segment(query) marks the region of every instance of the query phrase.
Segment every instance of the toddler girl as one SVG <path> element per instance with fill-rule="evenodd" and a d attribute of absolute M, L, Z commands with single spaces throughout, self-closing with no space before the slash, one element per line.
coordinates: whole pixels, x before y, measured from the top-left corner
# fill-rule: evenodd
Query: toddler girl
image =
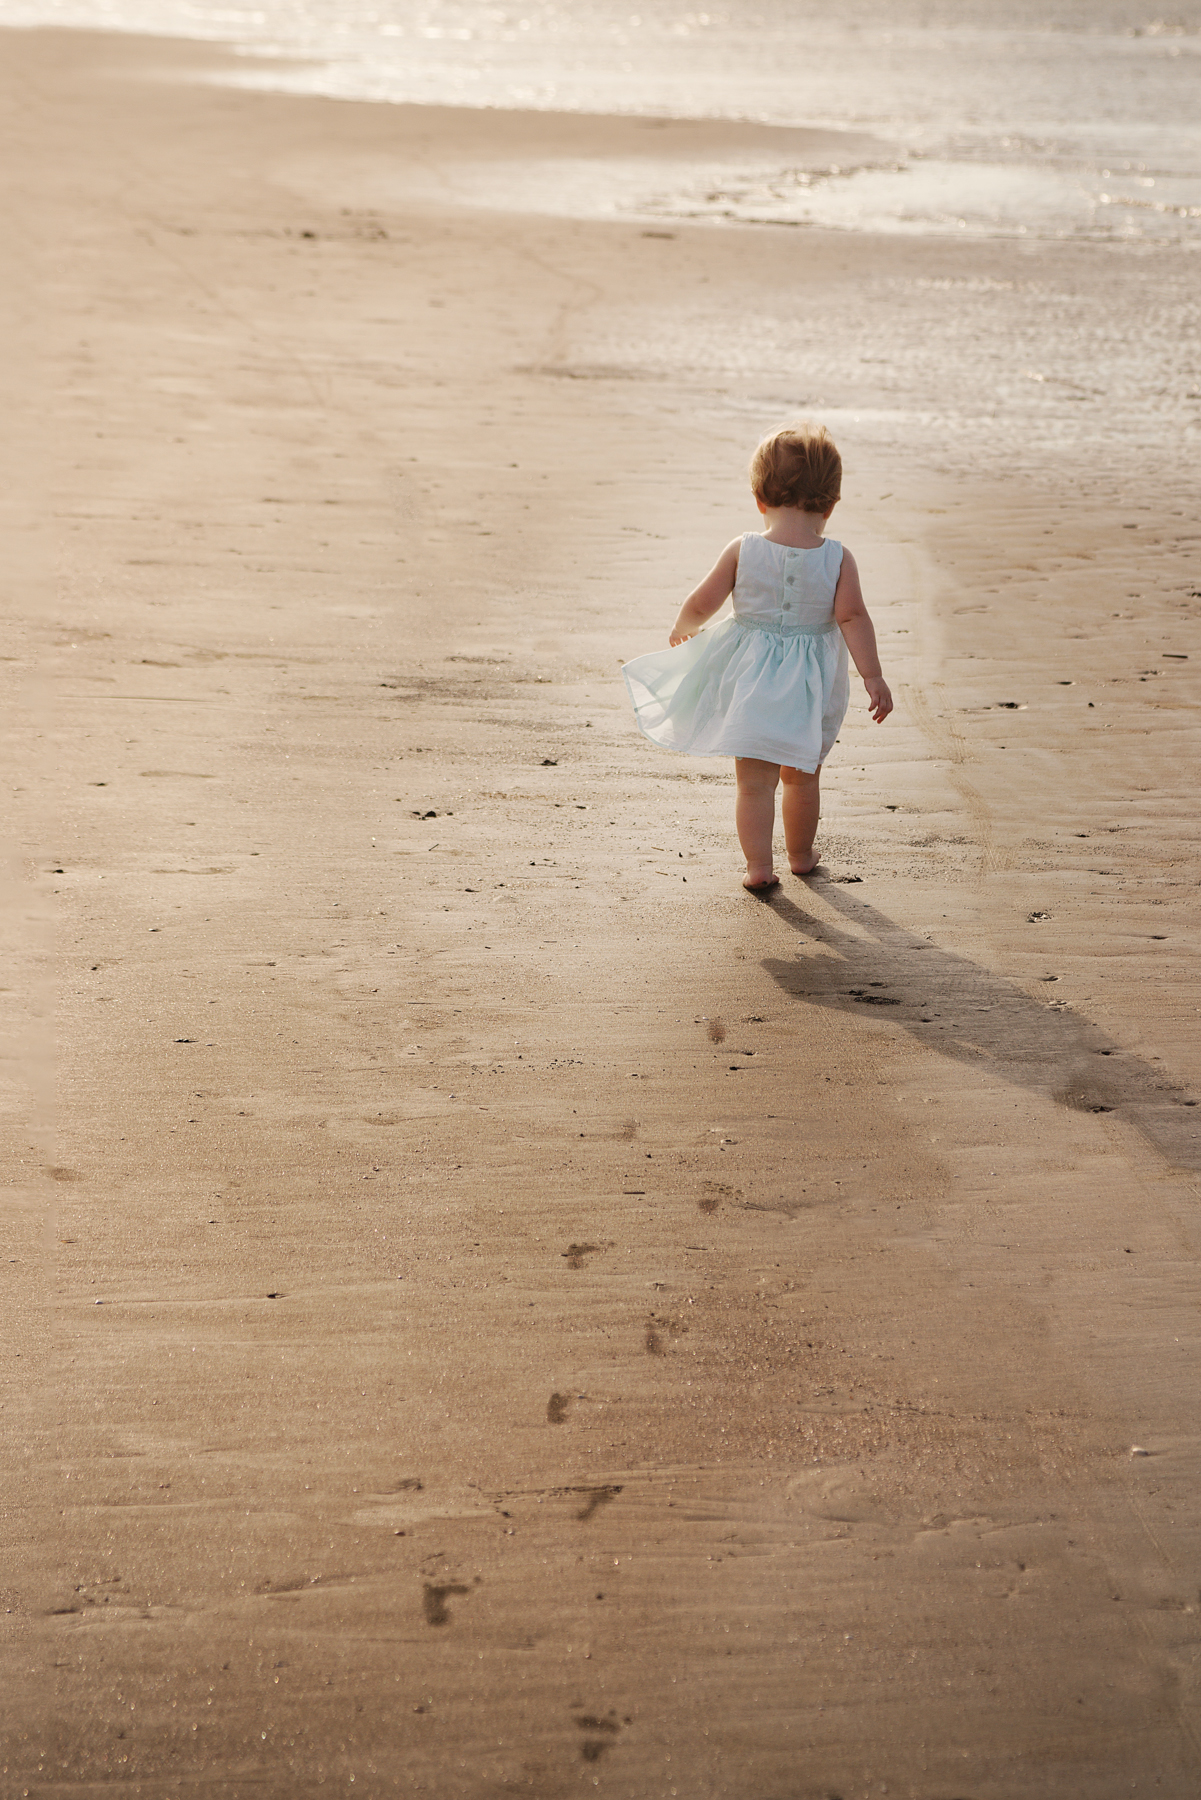
<path fill-rule="evenodd" d="M 623 667 L 639 726 L 652 743 L 687 754 L 734 756 L 737 782 L 736 829 L 747 867 L 743 886 L 757 892 L 776 886 L 772 852 L 776 786 L 783 779 L 782 817 L 790 869 L 798 876 L 810 875 L 820 860 L 814 845 L 820 810 L 819 772 L 840 728 L 849 702 L 848 648 L 866 687 L 872 719 L 881 723 L 893 709 L 853 557 L 822 532 L 840 496 L 841 458 L 823 427 L 802 426 L 778 431 L 759 444 L 750 466 L 751 486 L 766 528 L 729 543 L 710 573 L 685 601 L 669 637 L 670 649 L 638 657 Z M 711 630 L 696 635 L 732 593 L 733 615 Z"/>

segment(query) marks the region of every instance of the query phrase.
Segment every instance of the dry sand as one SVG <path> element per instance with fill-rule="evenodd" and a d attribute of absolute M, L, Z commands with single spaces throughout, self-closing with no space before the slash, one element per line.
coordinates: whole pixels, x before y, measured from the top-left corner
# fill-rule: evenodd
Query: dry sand
<path fill-rule="evenodd" d="M 1008 247 L 512 217 L 453 204 L 455 157 L 632 143 L 641 126 L 271 100 L 189 83 L 213 51 L 65 34 L 6 35 L 3 48 L 5 297 L 6 735 L 14 851 L 5 918 L 5 1448 L 2 1795 L 553 1796 L 979 1800 L 1194 1796 L 1200 1787 L 1196 817 L 1197 535 L 1186 476 L 1145 482 L 1133 456 L 969 485 L 935 435 L 898 458 L 842 429 L 849 487 L 836 527 L 857 550 L 901 707 L 881 730 L 855 705 L 826 778 L 825 872 L 763 904 L 740 891 L 728 768 L 654 753 L 627 715 L 617 662 L 654 644 L 719 545 L 754 524 L 741 473 L 775 391 L 607 357 L 632 293 L 663 322 L 705 290 L 715 331 L 755 292 L 835 314 L 866 276 L 925 264 L 932 341 L 952 316 L 957 282 L 996 279 Z M 1024 250 L 1065 285 L 1098 278 L 1085 250 Z M 675 130 L 718 155 L 739 129 Z"/>

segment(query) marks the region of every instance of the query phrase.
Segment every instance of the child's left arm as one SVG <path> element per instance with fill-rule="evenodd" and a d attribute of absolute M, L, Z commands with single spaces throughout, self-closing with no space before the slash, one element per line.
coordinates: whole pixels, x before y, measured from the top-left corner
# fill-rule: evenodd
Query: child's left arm
<path fill-rule="evenodd" d="M 678 615 L 669 637 L 670 646 L 675 647 L 696 634 L 708 619 L 718 612 L 734 588 L 742 539 L 737 539 L 727 546 L 711 571 L 686 600 Z"/>
<path fill-rule="evenodd" d="M 874 628 L 863 599 L 857 567 L 849 551 L 844 548 L 840 574 L 835 594 L 834 617 L 841 630 L 851 656 L 868 692 L 870 713 L 875 722 L 882 722 L 893 709 L 892 695 L 882 675 Z"/>

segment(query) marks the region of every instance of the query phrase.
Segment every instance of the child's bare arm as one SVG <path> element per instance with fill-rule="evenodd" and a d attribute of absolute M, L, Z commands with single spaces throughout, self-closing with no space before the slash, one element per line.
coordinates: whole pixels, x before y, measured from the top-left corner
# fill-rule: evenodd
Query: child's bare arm
<path fill-rule="evenodd" d="M 851 554 L 844 549 L 840 575 L 835 594 L 834 617 L 841 630 L 851 656 L 868 692 L 871 716 L 878 723 L 883 721 L 893 709 L 892 695 L 882 675 L 874 628 L 863 599 L 857 568 Z"/>
<path fill-rule="evenodd" d="M 727 546 L 711 571 L 686 600 L 671 631 L 669 643 L 674 647 L 696 634 L 703 624 L 717 612 L 731 593 L 735 582 L 741 539 Z"/>

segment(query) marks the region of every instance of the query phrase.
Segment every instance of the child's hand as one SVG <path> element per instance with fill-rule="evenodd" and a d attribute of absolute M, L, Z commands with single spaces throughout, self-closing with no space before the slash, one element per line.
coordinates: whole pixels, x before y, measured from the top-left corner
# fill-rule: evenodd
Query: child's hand
<path fill-rule="evenodd" d="M 688 641 L 695 633 L 683 632 L 674 627 L 669 637 L 669 647 L 676 647 L 683 643 Z"/>
<path fill-rule="evenodd" d="M 864 684 L 868 694 L 870 715 L 876 723 L 880 723 L 893 711 L 893 700 L 888 686 L 882 677 L 864 677 Z"/>

